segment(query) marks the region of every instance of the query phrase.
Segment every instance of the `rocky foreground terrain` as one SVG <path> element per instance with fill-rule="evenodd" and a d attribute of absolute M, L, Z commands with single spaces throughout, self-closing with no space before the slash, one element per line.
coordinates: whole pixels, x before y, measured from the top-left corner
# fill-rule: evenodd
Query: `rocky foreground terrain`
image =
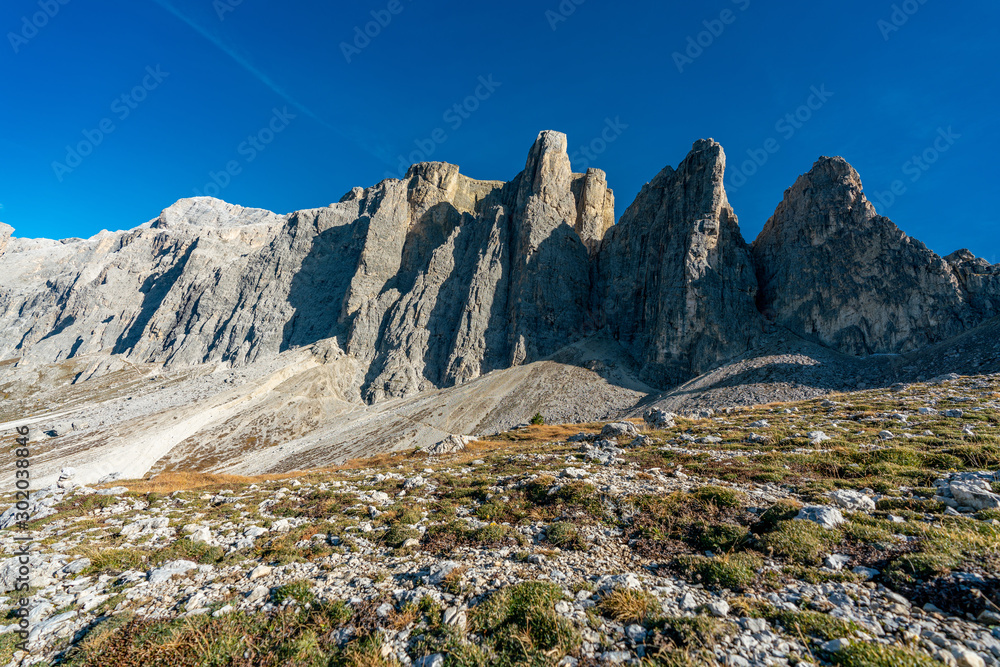
<path fill-rule="evenodd" d="M 517 428 L 476 442 L 452 437 L 434 447 L 391 453 L 325 470 L 253 478 L 170 471 L 141 480 L 111 479 L 80 485 L 70 469 L 36 497 L 31 523 L 30 657 L 15 651 L 17 619 L 10 613 L 0 636 L 0 663 L 88 666 L 275 665 L 730 665 L 961 666 L 1000 665 L 1000 568 L 1000 376 L 948 376 L 925 383 L 846 393 L 800 402 L 675 415 L 654 408 L 634 421 Z M 17 607 L 15 559 L 0 563 L 7 607 Z M 13 508 L 0 517 L 2 547 L 14 551 Z"/>

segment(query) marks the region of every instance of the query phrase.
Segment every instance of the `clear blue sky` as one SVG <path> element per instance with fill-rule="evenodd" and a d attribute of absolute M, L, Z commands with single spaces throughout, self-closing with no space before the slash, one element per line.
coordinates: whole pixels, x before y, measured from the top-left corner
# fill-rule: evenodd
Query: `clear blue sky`
<path fill-rule="evenodd" d="M 400 156 L 433 146 L 432 159 L 456 163 L 472 178 L 509 179 L 519 171 L 537 131 L 550 128 L 568 133 L 572 152 L 602 136 L 608 119 L 620 123 L 599 155 L 576 154 L 573 167 L 597 166 L 607 171 L 621 211 L 665 164 L 677 165 L 697 138 L 714 137 L 729 155 L 729 181 L 756 170 L 730 197 L 748 240 L 753 240 L 789 185 L 821 155 L 842 155 L 860 171 L 868 192 L 902 192 L 880 211 L 942 255 L 962 247 L 998 262 L 996 158 L 1000 153 L 997 122 L 1000 5 L 993 1 L 908 0 L 894 18 L 893 2 L 866 0 L 803 3 L 730 0 L 695 2 L 563 0 L 517 0 L 499 3 L 411 0 L 353 2 L 221 0 L 6 0 L 0 10 L 0 64 L 4 96 L 0 111 L 0 218 L 26 237 L 87 237 L 102 229 L 124 229 L 147 221 L 175 200 L 202 192 L 215 194 L 210 175 L 234 167 L 220 199 L 281 212 L 329 204 L 355 185 L 368 186 L 397 171 Z M 343 53 L 374 13 L 386 24 L 368 44 L 360 40 Z M 707 47 L 679 67 L 674 54 L 701 36 Z M 742 170 L 740 164 L 772 138 L 763 166 Z M 97 142 L 98 133 L 106 134 L 87 156 L 68 156 L 66 147 Z M 799 109 L 824 85 L 830 99 L 812 98 L 814 110 Z M 460 116 L 452 108 L 478 92 L 483 100 L 470 100 Z M 808 121 L 777 124 L 796 111 Z M 927 149 L 934 164 L 911 162 Z M 285 108 L 296 118 L 273 117 Z"/>

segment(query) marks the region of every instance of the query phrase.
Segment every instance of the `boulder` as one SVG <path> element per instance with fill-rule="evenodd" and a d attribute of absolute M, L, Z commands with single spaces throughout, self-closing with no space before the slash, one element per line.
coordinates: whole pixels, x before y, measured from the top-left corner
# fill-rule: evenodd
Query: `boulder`
<path fill-rule="evenodd" d="M 874 512 L 876 508 L 875 500 L 857 490 L 843 489 L 829 493 L 829 497 L 840 507 L 848 510 L 864 512 Z"/>
<path fill-rule="evenodd" d="M 952 481 L 949 486 L 952 495 L 959 505 L 979 510 L 1000 508 L 1000 495 L 988 490 L 989 486 L 985 482 L 981 483 L 957 481 Z"/>
<path fill-rule="evenodd" d="M 604 439 L 616 439 L 622 437 L 628 437 L 633 438 L 639 436 L 638 428 L 634 424 L 627 422 L 607 423 L 602 429 L 600 436 Z"/>
<path fill-rule="evenodd" d="M 833 529 L 846 522 L 842 514 L 838 509 L 826 506 L 804 506 L 794 520 L 801 520 L 810 521 L 816 523 L 824 528 Z"/>

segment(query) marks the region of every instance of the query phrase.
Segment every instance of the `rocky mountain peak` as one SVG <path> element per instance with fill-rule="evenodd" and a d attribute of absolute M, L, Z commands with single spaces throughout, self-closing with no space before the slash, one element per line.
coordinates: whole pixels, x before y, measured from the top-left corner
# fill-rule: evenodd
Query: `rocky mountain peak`
<path fill-rule="evenodd" d="M 182 225 L 222 228 L 258 224 L 271 224 L 283 217 L 266 210 L 249 208 L 231 204 L 212 197 L 194 197 L 179 200 L 164 210 L 150 225 L 155 229 L 164 229 Z"/>
<path fill-rule="evenodd" d="M 820 157 L 809 172 L 799 177 L 791 188 L 787 190 L 783 200 L 761 234 L 765 239 L 774 233 L 776 224 L 786 228 L 781 233 L 788 233 L 807 234 L 818 244 L 833 234 L 861 232 L 878 216 L 875 208 L 864 195 L 861 179 L 857 171 L 842 157 Z"/>
<path fill-rule="evenodd" d="M 747 350 L 762 326 L 754 302 L 756 283 L 752 261 L 724 189 L 725 155 L 721 145 L 709 139 L 698 141 L 676 170 L 668 166 L 646 185 L 615 227 L 607 233 L 599 258 L 599 298 L 607 325 L 618 339 L 644 367 L 643 378 L 653 384 L 669 385 Z"/>
<path fill-rule="evenodd" d="M 873 205 L 865 198 L 859 174 L 842 158 L 822 157 L 787 192 L 752 247 L 759 281 L 759 306 L 766 315 L 784 327 L 846 353 L 857 355 L 907 352 L 953 336 L 982 321 L 985 313 L 969 306 L 969 295 L 948 263 L 917 240 L 906 235 L 892 221 L 877 214 Z"/>

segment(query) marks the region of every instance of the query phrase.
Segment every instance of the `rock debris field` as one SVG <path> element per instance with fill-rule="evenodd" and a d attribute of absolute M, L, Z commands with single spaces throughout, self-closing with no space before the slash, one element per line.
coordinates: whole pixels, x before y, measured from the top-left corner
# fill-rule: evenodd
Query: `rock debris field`
<path fill-rule="evenodd" d="M 791 403 L 682 416 L 651 409 L 642 420 L 604 424 L 526 426 L 468 444 L 387 454 L 327 470 L 254 478 L 176 471 L 141 480 L 108 479 L 93 486 L 77 485 L 69 468 L 55 485 L 33 494 L 28 654 L 16 649 L 17 559 L 0 562 L 7 615 L 0 630 L 0 665 L 421 665 L 715 665 L 980 666 L 1000 664 L 1000 475 L 1000 376 L 945 377 L 928 382 Z M 11 508 L 0 517 L 2 547 L 12 554 L 18 533 Z"/>

